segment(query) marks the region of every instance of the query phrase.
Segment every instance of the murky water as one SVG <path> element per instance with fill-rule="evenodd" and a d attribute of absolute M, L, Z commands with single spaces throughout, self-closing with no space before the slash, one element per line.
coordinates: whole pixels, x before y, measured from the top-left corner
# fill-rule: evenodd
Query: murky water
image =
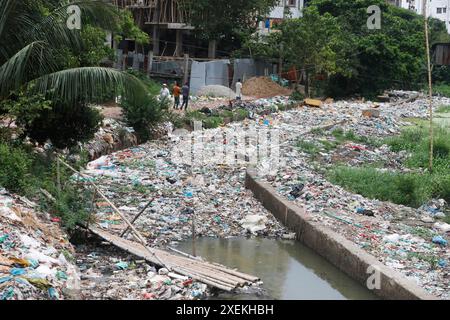
<path fill-rule="evenodd" d="M 243 272 L 255 275 L 261 278 L 268 293 L 266 298 L 288 300 L 297 300 L 320 299 L 328 300 L 355 299 L 377 299 L 373 293 L 346 275 L 308 248 L 298 242 L 281 240 L 236 238 L 228 239 L 202 238 L 196 241 L 197 255 L 203 257 L 208 260 L 236 268 Z M 179 244 L 178 249 L 188 253 L 192 253 L 192 241 Z M 219 297 L 225 299 L 254 299 L 258 297 L 246 295 L 224 296 Z"/>

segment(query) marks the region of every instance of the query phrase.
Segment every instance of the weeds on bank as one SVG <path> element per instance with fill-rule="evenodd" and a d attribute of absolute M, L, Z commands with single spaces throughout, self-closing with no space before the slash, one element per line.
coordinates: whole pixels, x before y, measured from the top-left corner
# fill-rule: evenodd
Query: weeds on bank
<path fill-rule="evenodd" d="M 410 155 L 405 164 L 408 168 L 423 169 L 424 173 L 408 173 L 388 172 L 369 167 L 355 168 L 340 166 L 333 167 L 327 174 L 329 180 L 334 183 L 340 185 L 349 190 L 369 198 L 392 202 L 413 207 L 418 207 L 432 198 L 441 198 L 450 201 L 450 133 L 448 129 L 436 126 L 434 133 L 434 170 L 432 174 L 426 172 L 429 160 L 429 130 L 425 127 L 419 127 L 407 128 L 402 131 L 401 135 L 385 139 L 384 142 L 391 146 L 392 150 L 396 152 L 403 151 L 408 151 Z"/>
<path fill-rule="evenodd" d="M 16 145 L 12 143 L 0 142 L 0 186 L 11 192 L 26 196 L 40 204 L 43 210 L 50 212 L 53 215 L 61 218 L 63 225 L 68 229 L 72 229 L 76 225 L 87 220 L 90 212 L 91 192 L 78 188 L 77 184 L 71 181 L 72 172 L 60 165 L 60 172 L 61 190 L 58 189 L 57 176 L 57 167 L 54 155 L 48 154 L 37 154 L 33 152 L 32 148 L 24 145 Z M 70 163 L 76 168 L 84 167 L 87 162 L 87 155 L 83 154 L 80 160 L 75 163 Z M 51 199 L 43 195 L 42 190 L 44 190 L 51 194 L 53 198 Z"/>
<path fill-rule="evenodd" d="M 446 105 L 448 106 L 443 106 L 439 107 L 437 111 L 435 112 L 440 113 L 450 113 L 450 105 Z"/>

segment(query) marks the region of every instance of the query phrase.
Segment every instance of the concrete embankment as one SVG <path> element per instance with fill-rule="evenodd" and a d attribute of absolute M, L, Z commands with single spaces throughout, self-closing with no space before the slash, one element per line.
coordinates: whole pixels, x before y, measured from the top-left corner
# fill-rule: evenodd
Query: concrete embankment
<path fill-rule="evenodd" d="M 419 299 L 429 300 L 437 299 L 398 272 L 387 267 L 381 263 L 374 257 L 344 237 L 312 220 L 305 210 L 277 195 L 276 190 L 268 184 L 259 180 L 254 170 L 248 169 L 246 176 L 246 187 L 252 191 L 257 199 L 261 201 L 264 207 L 270 211 L 275 217 L 287 227 L 296 233 L 296 239 L 319 254 L 352 278 L 365 285 L 369 282 L 376 283 L 376 276 L 379 275 L 379 289 L 372 290 L 375 294 L 385 299 L 396 299 L 400 300 Z"/>

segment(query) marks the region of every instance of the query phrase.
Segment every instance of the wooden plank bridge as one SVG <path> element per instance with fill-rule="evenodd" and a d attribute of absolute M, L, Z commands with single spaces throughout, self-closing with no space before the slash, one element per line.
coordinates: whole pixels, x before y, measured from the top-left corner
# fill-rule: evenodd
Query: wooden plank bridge
<path fill-rule="evenodd" d="M 229 292 L 245 285 L 251 285 L 260 280 L 257 277 L 242 273 L 218 264 L 206 262 L 200 259 L 175 255 L 165 251 L 153 248 L 148 248 L 139 243 L 125 239 L 96 227 L 92 226 L 88 230 L 106 241 L 124 250 L 145 260 L 154 265 L 167 268 L 171 271 L 216 288 Z"/>
<path fill-rule="evenodd" d="M 86 226 L 91 232 L 108 242 L 126 251 L 143 259 L 156 266 L 165 267 L 170 271 L 203 283 L 210 286 L 229 292 L 246 285 L 250 285 L 260 281 L 257 277 L 239 272 L 222 265 L 207 262 L 180 252 L 176 255 L 163 250 L 148 247 L 145 239 L 139 231 L 134 227 L 134 223 L 144 212 L 153 200 L 148 203 L 146 207 L 130 222 L 126 217 L 106 196 L 96 184 L 90 179 L 86 180 L 94 189 L 93 203 L 98 193 L 121 218 L 125 222 L 127 226 L 119 236 L 108 232 L 93 225 Z M 78 171 L 68 164 L 63 159 L 58 158 L 58 182 L 59 180 L 59 165 L 63 165 L 75 173 L 80 177 L 91 178 L 91 177 Z M 123 238 L 130 231 L 133 236 L 138 242 L 133 241 Z"/>

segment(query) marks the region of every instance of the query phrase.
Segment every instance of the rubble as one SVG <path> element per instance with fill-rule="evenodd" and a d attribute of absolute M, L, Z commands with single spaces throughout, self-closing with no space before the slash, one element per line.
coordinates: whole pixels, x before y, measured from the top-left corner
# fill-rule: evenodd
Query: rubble
<path fill-rule="evenodd" d="M 162 268 L 158 270 L 141 260 L 114 247 L 101 243 L 97 243 L 91 238 L 89 244 L 85 244 L 77 246 L 77 263 L 81 272 L 81 283 L 83 299 L 95 300 L 191 300 L 203 298 L 209 296 L 209 288 L 205 285 L 188 278 L 173 273 L 169 273 L 167 269 Z"/>
<path fill-rule="evenodd" d="M 0 300 L 22 300 L 75 299 L 79 297 L 80 289 L 80 280 L 78 270 L 73 262 L 74 251 L 72 246 L 58 224 L 51 221 L 51 217 L 47 213 L 39 211 L 37 205 L 24 198 L 9 194 L 4 189 L 0 189 Z"/>
<path fill-rule="evenodd" d="M 443 299 L 450 299 L 450 288 L 448 284 L 448 263 L 450 255 L 447 244 L 449 237 L 448 225 L 441 223 L 435 223 L 435 219 L 445 216 L 449 210 L 444 200 L 434 200 L 417 209 L 371 199 L 349 192 L 327 181 L 311 160 L 310 155 L 296 146 L 299 138 L 320 147 L 318 153 L 321 163 L 327 165 L 342 161 L 348 165 L 353 166 L 384 161 L 389 170 L 407 171 L 401 164 L 408 154 L 395 154 L 386 146 L 375 147 L 356 143 L 347 143 L 327 151 L 327 143 L 333 142 L 333 136 L 328 133 L 337 129 L 363 137 L 382 138 L 399 133 L 405 123 L 404 118 L 425 118 L 427 114 L 427 101 L 413 92 L 402 92 L 401 99 L 412 100 L 400 106 L 388 103 L 379 103 L 380 117 L 364 117 L 362 111 L 371 108 L 373 102 L 349 101 L 340 101 L 326 105 L 321 109 L 302 108 L 275 115 L 274 127 L 282 130 L 282 137 L 280 154 L 284 155 L 283 164 L 276 173 L 260 177 L 268 182 L 282 195 L 299 205 L 304 207 L 313 220 L 328 227 L 349 239 L 390 267 L 398 270 L 431 293 Z M 434 107 L 450 104 L 450 99 L 434 97 Z M 317 137 L 325 134 L 324 142 Z"/>

